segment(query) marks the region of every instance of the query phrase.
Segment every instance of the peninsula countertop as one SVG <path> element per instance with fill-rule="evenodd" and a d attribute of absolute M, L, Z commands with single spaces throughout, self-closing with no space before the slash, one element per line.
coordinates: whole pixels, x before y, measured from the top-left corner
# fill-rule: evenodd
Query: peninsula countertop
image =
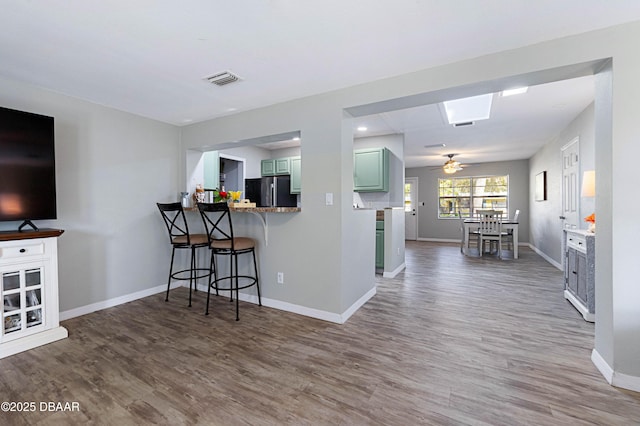
<path fill-rule="evenodd" d="M 302 208 L 296 207 L 236 207 L 230 206 L 229 209 L 233 212 L 242 212 L 265 213 L 293 213 L 300 212 Z"/>
<path fill-rule="evenodd" d="M 229 206 L 229 210 L 232 212 L 262 213 L 296 213 L 301 211 L 301 207 L 244 207 L 236 208 L 238 207 Z M 192 211 L 197 212 L 198 210 L 197 206 L 194 206 L 183 209 L 186 211 Z"/>

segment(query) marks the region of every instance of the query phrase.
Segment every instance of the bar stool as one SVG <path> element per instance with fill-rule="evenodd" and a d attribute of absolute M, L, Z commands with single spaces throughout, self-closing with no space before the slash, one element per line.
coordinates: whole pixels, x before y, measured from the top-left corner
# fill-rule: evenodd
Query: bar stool
<path fill-rule="evenodd" d="M 159 209 L 168 231 L 172 248 L 172 253 L 165 301 L 168 303 L 171 280 L 189 280 L 189 307 L 192 307 L 192 291 L 194 283 L 196 283 L 196 287 L 195 291 L 197 291 L 197 280 L 206 277 L 210 277 L 211 273 L 210 268 L 197 268 L 196 251 L 197 248 L 203 248 L 209 246 L 208 236 L 205 234 L 190 234 L 183 207 L 179 201 L 174 203 L 156 203 Z M 174 258 L 176 249 L 190 249 L 191 253 L 190 268 L 173 272 Z M 185 272 L 189 272 L 189 277 L 184 276 Z M 198 271 L 206 271 L 199 275 Z"/>
<path fill-rule="evenodd" d="M 210 271 L 214 278 L 208 286 L 207 301 L 205 315 L 209 314 L 209 304 L 211 288 L 215 289 L 217 295 L 220 289 L 230 291 L 231 301 L 233 301 L 233 294 L 235 290 L 236 314 L 236 321 L 239 321 L 239 290 L 256 285 L 259 305 L 262 307 L 255 250 L 256 243 L 254 239 L 243 237 L 235 237 L 229 208 L 226 202 L 219 203 L 197 203 L 209 240 L 209 247 L 211 252 Z M 238 255 L 252 254 L 254 270 L 254 276 L 238 274 Z M 218 277 L 216 259 L 217 255 L 230 256 L 230 266 L 229 275 Z M 226 280 L 230 281 L 228 287 L 220 288 L 219 283 Z"/>

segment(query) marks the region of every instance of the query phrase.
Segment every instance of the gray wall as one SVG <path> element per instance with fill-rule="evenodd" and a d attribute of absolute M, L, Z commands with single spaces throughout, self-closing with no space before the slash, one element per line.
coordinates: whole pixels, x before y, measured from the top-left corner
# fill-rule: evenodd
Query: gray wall
<path fill-rule="evenodd" d="M 441 167 L 406 168 L 406 177 L 418 177 L 418 239 L 453 240 L 460 240 L 459 222 L 458 218 L 448 219 L 438 219 L 438 179 L 446 176 L 442 171 Z M 519 161 L 498 162 L 475 164 L 466 168 L 462 171 L 456 173 L 454 177 L 475 176 L 509 175 L 509 213 L 512 218 L 516 209 L 520 209 L 519 224 L 519 242 L 528 242 L 529 224 L 529 160 L 517 160 Z M 421 206 L 422 201 L 425 205 Z"/>
<path fill-rule="evenodd" d="M 531 222 L 529 240 L 534 247 L 558 264 L 563 264 L 563 259 L 561 247 L 562 241 L 562 221 L 558 218 L 562 213 L 562 159 L 561 148 L 575 138 L 579 138 L 580 180 L 584 170 L 593 170 L 595 166 L 595 155 L 594 104 L 592 103 L 582 112 L 558 135 L 550 141 L 530 159 L 530 178 L 529 198 Z M 547 201 L 534 201 L 534 190 L 535 176 L 542 171 L 547 171 Z M 586 230 L 587 224 L 581 219 L 595 211 L 595 200 L 591 198 L 581 198 L 580 204 L 579 227 Z"/>
<path fill-rule="evenodd" d="M 65 233 L 58 239 L 59 253 L 59 290 L 60 310 L 64 311 L 119 297 L 166 284 L 169 254 L 168 236 L 156 207 L 156 201 L 178 201 L 178 186 L 179 128 L 24 85 L 17 82 L 0 79 L 0 105 L 55 117 L 57 206 L 58 221 L 35 221 L 39 227 L 52 227 L 64 229 Z M 17 229 L 19 223 L 0 222 L 0 230 Z"/>

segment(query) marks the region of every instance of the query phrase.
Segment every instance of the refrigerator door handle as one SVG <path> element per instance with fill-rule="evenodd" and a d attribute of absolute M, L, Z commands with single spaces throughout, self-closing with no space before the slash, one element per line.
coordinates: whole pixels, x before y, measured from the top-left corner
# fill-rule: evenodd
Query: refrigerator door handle
<path fill-rule="evenodd" d="M 276 198 L 276 188 L 274 183 L 271 183 L 270 185 L 271 199 L 271 207 L 275 206 L 276 204 L 277 199 Z"/>

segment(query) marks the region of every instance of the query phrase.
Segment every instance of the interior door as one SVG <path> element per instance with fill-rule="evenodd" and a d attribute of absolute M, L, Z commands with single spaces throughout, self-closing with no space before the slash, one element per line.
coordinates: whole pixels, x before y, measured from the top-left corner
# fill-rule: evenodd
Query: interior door
<path fill-rule="evenodd" d="M 409 178 L 405 178 L 404 193 L 405 224 L 405 240 L 417 240 L 417 192 L 418 178 L 414 177 Z"/>
<path fill-rule="evenodd" d="M 562 213 L 560 217 L 562 223 L 562 227 L 566 229 L 575 229 L 579 227 L 579 195 L 578 191 L 579 185 L 579 142 L 577 137 L 562 148 L 563 167 L 562 204 Z"/>

